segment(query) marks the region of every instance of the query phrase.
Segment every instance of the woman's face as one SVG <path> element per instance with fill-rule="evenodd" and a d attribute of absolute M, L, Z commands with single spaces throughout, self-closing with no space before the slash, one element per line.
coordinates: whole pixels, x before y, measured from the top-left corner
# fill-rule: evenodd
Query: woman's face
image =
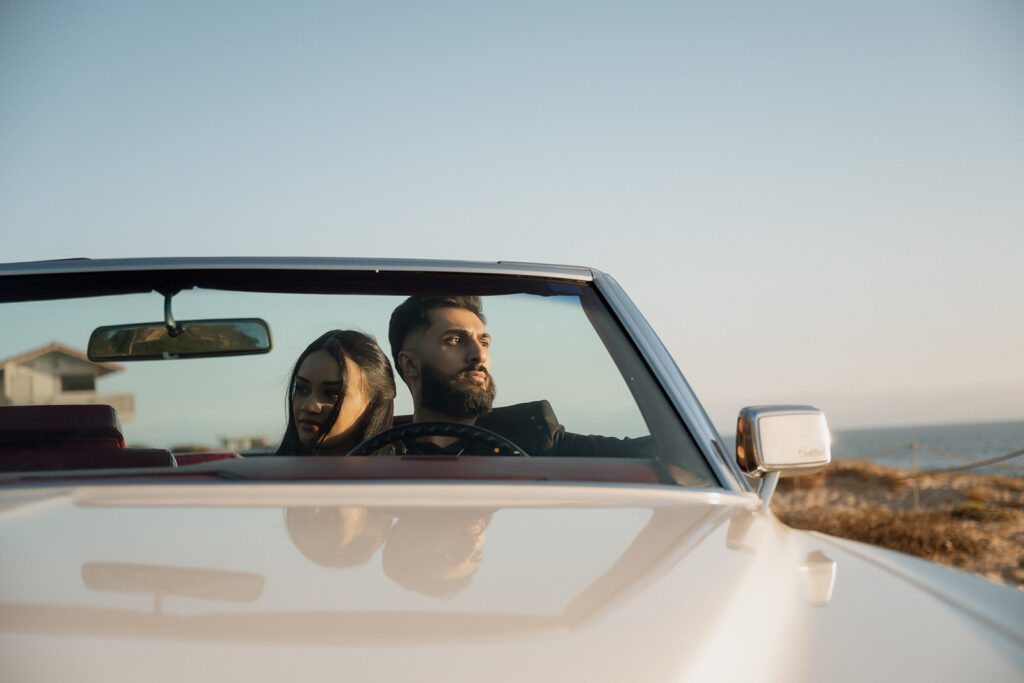
<path fill-rule="evenodd" d="M 341 407 L 337 418 L 317 449 L 321 451 L 351 443 L 353 428 L 369 404 L 363 373 L 358 365 L 346 357 L 345 362 L 348 375 L 348 383 L 345 395 L 341 396 L 341 371 L 337 360 L 325 350 L 318 350 L 308 355 L 302 362 L 297 371 L 292 391 L 292 411 L 301 444 L 307 445 L 319 437 L 335 405 L 341 400 Z"/>

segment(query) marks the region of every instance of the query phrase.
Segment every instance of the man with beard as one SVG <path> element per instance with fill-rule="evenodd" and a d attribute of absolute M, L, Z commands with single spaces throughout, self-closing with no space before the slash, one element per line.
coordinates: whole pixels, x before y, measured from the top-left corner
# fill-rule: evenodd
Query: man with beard
<path fill-rule="evenodd" d="M 487 331 L 479 297 L 459 297 L 411 297 L 395 309 L 390 320 L 389 337 L 396 370 L 411 391 L 414 407 L 413 422 L 441 421 L 474 425 L 477 419 L 491 412 L 496 387 L 490 373 L 490 336 Z M 457 440 L 451 437 L 431 437 L 429 441 L 443 449 Z"/>
<path fill-rule="evenodd" d="M 644 456 L 650 444 L 650 438 L 629 439 L 571 434 L 559 423 L 549 403 L 544 400 L 492 409 L 496 388 L 490 369 L 490 341 L 480 298 L 474 296 L 427 297 L 413 295 L 392 312 L 389 329 L 389 339 L 396 371 L 409 387 L 414 405 L 413 422 L 451 422 L 484 427 L 509 439 L 531 455 L 602 457 Z M 453 437 L 431 436 L 416 444 L 423 453 L 461 453 L 460 443 Z"/>

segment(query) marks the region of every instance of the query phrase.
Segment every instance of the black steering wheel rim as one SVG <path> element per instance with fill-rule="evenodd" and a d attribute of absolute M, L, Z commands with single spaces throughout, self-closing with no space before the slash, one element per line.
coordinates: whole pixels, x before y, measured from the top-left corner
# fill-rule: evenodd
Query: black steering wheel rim
<path fill-rule="evenodd" d="M 357 445 L 345 455 L 349 456 L 368 455 L 390 444 L 401 442 L 408 445 L 420 438 L 430 436 L 440 436 L 457 438 L 464 442 L 465 450 L 477 445 L 468 455 L 485 455 L 529 457 L 526 451 L 506 437 L 480 426 L 449 422 L 414 422 L 397 426 L 368 439 Z"/>

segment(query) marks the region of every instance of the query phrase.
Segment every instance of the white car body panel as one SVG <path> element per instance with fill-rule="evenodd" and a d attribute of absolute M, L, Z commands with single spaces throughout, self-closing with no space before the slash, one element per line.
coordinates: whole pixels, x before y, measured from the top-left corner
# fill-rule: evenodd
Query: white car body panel
<path fill-rule="evenodd" d="M 735 680 L 1017 680 L 1024 669 L 1024 595 L 927 563 L 909 576 L 901 556 L 823 536 L 793 531 L 762 510 L 756 496 L 655 486 L 384 483 L 329 485 L 286 484 L 54 487 L 0 492 L 0 575 L 0 651 L 6 680 L 281 680 L 297 674 L 304 680 Z M 286 531 L 283 510 L 291 506 L 343 506 L 385 510 L 400 517 L 438 509 L 493 509 L 477 572 L 467 589 L 442 601 L 401 587 L 383 574 L 380 550 L 359 567 L 319 567 L 300 553 Z M 167 590 L 88 585 L 89 567 L 120 563 L 151 568 L 150 579 Z M 813 552 L 835 561 L 834 584 L 824 595 L 801 569 Z M 174 584 L 179 569 L 207 571 L 206 586 Z M 971 605 L 952 599 L 942 587 L 961 589 L 973 588 Z"/>

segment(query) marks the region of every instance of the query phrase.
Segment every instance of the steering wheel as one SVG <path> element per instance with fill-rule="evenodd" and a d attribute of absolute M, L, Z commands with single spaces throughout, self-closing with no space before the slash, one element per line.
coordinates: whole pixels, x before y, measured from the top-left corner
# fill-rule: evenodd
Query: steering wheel
<path fill-rule="evenodd" d="M 462 441 L 467 454 L 478 455 L 514 456 L 529 457 L 525 450 L 503 436 L 479 426 L 448 422 L 420 422 L 401 425 L 381 433 L 362 442 L 345 455 L 349 456 L 368 455 L 387 445 L 400 442 L 406 445 L 407 450 L 416 454 L 416 439 L 429 436 L 453 437 Z"/>

